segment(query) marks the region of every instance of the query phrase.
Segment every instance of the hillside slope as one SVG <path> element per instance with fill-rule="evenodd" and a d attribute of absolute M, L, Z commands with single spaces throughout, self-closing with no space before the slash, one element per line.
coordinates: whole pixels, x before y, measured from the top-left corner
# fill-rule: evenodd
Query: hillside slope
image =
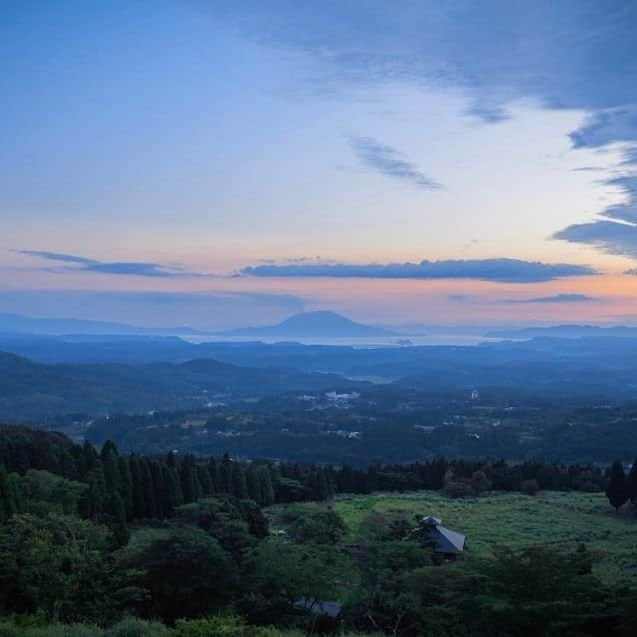
<path fill-rule="evenodd" d="M 326 374 L 306 374 L 295 370 L 240 367 L 210 359 L 199 359 L 180 364 L 160 363 L 145 365 L 105 364 L 74 364 L 45 365 L 11 354 L 0 352 L 0 411 L 5 419 L 31 420 L 67 413 L 80 412 L 96 415 L 117 412 L 140 412 L 154 410 L 169 410 L 204 406 L 210 401 L 216 399 L 227 401 L 249 398 L 257 398 L 295 390 L 318 390 L 351 384 L 337 376 Z"/>

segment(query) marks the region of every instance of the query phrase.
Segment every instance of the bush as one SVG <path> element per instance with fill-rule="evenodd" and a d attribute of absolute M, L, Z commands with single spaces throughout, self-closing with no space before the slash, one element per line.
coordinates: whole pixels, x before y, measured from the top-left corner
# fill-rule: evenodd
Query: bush
<path fill-rule="evenodd" d="M 67 625 L 63 624 L 37 625 L 20 625 L 20 622 L 0 622 L 0 635 L 3 637 L 103 637 L 102 630 L 98 627 L 81 624 L 77 624 Z"/>
<path fill-rule="evenodd" d="M 176 637 L 282 637 L 283 633 L 274 628 L 250 626 L 244 623 L 243 619 L 232 616 L 218 616 L 207 619 L 187 620 L 178 620 L 176 623 Z"/>
<path fill-rule="evenodd" d="M 445 496 L 449 498 L 457 498 L 470 497 L 476 495 L 471 485 L 467 482 L 459 480 L 454 480 L 446 483 L 441 492 Z"/>
<path fill-rule="evenodd" d="M 533 479 L 528 480 L 521 481 L 520 487 L 520 491 L 525 494 L 533 496 L 536 495 L 539 490 L 539 486 L 537 480 Z"/>
<path fill-rule="evenodd" d="M 169 637 L 173 633 L 165 626 L 158 622 L 141 620 L 136 618 L 126 618 L 105 631 L 104 637 Z"/>
<path fill-rule="evenodd" d="M 339 514 L 332 510 L 326 510 L 309 513 L 296 519 L 289 529 L 290 536 L 297 542 L 303 544 L 311 543 L 322 544 L 335 544 L 342 538 L 346 531 L 345 525 Z"/>
<path fill-rule="evenodd" d="M 488 478 L 484 471 L 479 470 L 472 473 L 471 484 L 472 488 L 477 494 L 490 490 L 492 486 L 491 482 Z"/>

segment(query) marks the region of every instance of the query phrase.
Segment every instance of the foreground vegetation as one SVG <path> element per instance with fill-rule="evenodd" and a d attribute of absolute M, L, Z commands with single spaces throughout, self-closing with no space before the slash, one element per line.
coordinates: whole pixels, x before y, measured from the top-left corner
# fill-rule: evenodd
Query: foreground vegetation
<path fill-rule="evenodd" d="M 300 634 L 361 632 L 413 637 L 426 634 L 460 636 L 632 635 L 637 629 L 637 590 L 632 573 L 636 563 L 631 541 L 637 529 L 631 507 L 614 513 L 600 490 L 604 487 L 612 504 L 626 504 L 632 497 L 632 478 L 616 465 L 607 476 L 596 468 L 525 463 L 520 465 L 437 460 L 420 464 L 355 469 L 210 459 L 170 454 L 158 457 L 121 454 L 111 441 L 98 450 L 87 444 L 76 446 L 62 436 L 14 427 L 0 431 L 0 544 L 0 634 L 12 636 L 128 637 L 152 635 L 180 637 L 271 637 Z M 429 532 L 424 533 L 417 520 L 432 513 L 468 536 L 467 550 L 452 562 L 437 553 Z M 568 493 L 537 492 L 546 483 L 581 489 Z M 433 485 L 438 491 L 408 492 L 412 486 Z M 402 493 L 367 493 L 375 488 L 398 488 Z M 348 490 L 363 492 L 359 495 L 334 495 Z"/>
<path fill-rule="evenodd" d="M 341 495 L 335 499 L 333 507 L 343 520 L 347 529 L 345 540 L 349 542 L 373 540 L 376 525 L 387 519 L 413 521 L 415 516 L 434 515 L 442 519 L 445 526 L 459 530 L 467 536 L 467 555 L 488 558 L 498 547 L 507 546 L 516 549 L 547 545 L 559 550 L 576 548 L 584 544 L 597 557 L 592 571 L 608 583 L 634 583 L 637 576 L 637 519 L 629 508 L 615 514 L 604 493 L 541 492 L 534 496 L 508 493 L 488 493 L 479 497 L 449 498 L 438 492 L 421 491 L 408 493 L 377 493 L 360 496 Z M 311 503 L 294 505 L 279 505 L 268 510 L 274 528 L 283 528 L 290 508 L 312 511 L 319 505 Z"/>
<path fill-rule="evenodd" d="M 109 628 L 103 629 L 96 625 L 82 624 L 50 624 L 38 616 L 0 621 L 0 634 L 4 637 L 302 637 L 305 633 L 299 630 L 281 630 L 271 627 L 260 627 L 248 625 L 238 617 L 231 615 L 225 615 L 212 618 L 193 620 L 180 620 L 173 629 L 157 621 L 147 621 L 135 618 L 126 618 Z M 342 637 L 356 637 L 355 633 L 345 633 Z"/>

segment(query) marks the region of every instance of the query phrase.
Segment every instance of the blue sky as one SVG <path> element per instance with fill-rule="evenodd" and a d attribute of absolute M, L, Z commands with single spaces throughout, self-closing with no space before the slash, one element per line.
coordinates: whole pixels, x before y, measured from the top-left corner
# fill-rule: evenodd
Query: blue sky
<path fill-rule="evenodd" d="M 190 294 L 205 295 L 225 309 L 210 317 L 203 303 L 181 307 L 193 324 L 227 325 L 283 317 L 299 307 L 337 309 L 364 321 L 389 322 L 569 320 L 579 315 L 596 322 L 631 321 L 636 314 L 637 196 L 637 5 L 633 2 L 544 1 L 534 2 L 211 2 L 7 2 L 0 30 L 1 143 L 0 148 L 0 310 L 59 315 L 65 305 L 51 300 L 86 294 L 94 309 L 96 292 L 119 303 L 99 303 L 100 317 L 147 322 L 158 319 L 147 293 L 164 294 L 176 313 Z M 530 303 L 493 303 L 505 299 Z"/>

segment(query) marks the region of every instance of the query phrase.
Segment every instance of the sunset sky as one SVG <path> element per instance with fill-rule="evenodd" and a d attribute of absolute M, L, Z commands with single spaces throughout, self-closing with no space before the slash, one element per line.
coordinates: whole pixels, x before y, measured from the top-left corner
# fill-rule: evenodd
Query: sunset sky
<path fill-rule="evenodd" d="M 161 0 L 105 3 L 30 1 L 3 5 L 0 23 L 0 312 L 115 320 L 151 325 L 231 326 L 272 322 L 304 309 L 333 309 L 361 321 L 378 323 L 471 324 L 583 322 L 637 324 L 637 4 L 632 0 L 343 2 Z"/>

